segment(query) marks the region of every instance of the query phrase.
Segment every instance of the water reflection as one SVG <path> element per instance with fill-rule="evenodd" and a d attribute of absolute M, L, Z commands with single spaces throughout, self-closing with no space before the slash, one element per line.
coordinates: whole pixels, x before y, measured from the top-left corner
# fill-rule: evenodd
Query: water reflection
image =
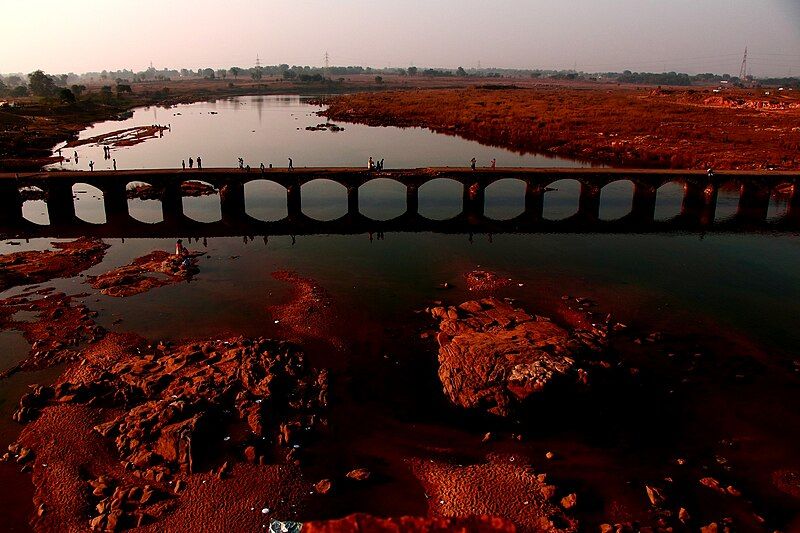
<path fill-rule="evenodd" d="M 248 215 L 258 220 L 265 221 L 276 221 L 285 218 L 288 214 L 286 195 L 286 189 L 273 181 L 260 179 L 246 183 L 244 187 L 245 201 L 245 210 Z"/>
<path fill-rule="evenodd" d="M 239 156 L 255 170 L 263 162 L 265 166 L 286 167 L 288 156 L 293 158 L 295 167 L 312 166 L 335 166 L 366 167 L 368 158 L 385 159 L 386 168 L 413 168 L 431 166 L 467 166 L 472 157 L 477 158 L 479 166 L 488 166 L 491 159 L 496 158 L 498 166 L 531 167 L 573 167 L 585 165 L 571 160 L 535 155 L 520 155 L 505 149 L 480 145 L 476 142 L 415 128 L 372 127 L 354 124 L 342 124 L 344 131 L 309 131 L 305 129 L 326 121 L 315 113 L 322 108 L 309 105 L 306 98 L 295 96 L 249 96 L 161 108 L 155 107 L 135 109 L 131 118 L 121 121 L 105 121 L 89 127 L 78 136 L 82 140 L 127 128 L 155 125 L 170 126 L 162 135 L 134 146 L 112 147 L 111 158 L 117 160 L 118 169 L 155 168 L 180 168 L 181 162 L 202 157 L 203 167 L 236 167 Z M 104 158 L 102 146 L 98 144 L 87 144 L 72 148 L 64 148 L 62 154 L 70 160 L 52 166 L 59 169 L 88 170 L 89 160 L 94 161 L 96 171 L 113 169 L 113 160 Z M 73 157 L 73 151 L 79 155 L 77 163 Z"/>
<path fill-rule="evenodd" d="M 463 186 L 459 183 L 451 179 L 437 178 L 426 183 L 420 187 L 418 192 L 419 198 L 419 214 L 427 218 L 434 220 L 443 220 L 452 218 L 462 212 L 463 204 Z"/>
<path fill-rule="evenodd" d="M 544 196 L 543 217 L 548 220 L 561 220 L 570 217 L 578 212 L 579 200 L 581 186 L 579 182 L 573 179 L 557 180 L 548 186 Z"/>
<path fill-rule="evenodd" d="M 522 180 L 516 179 L 502 179 L 487 187 L 485 195 L 485 216 L 495 220 L 507 220 L 521 215 L 525 209 L 525 193 L 526 185 Z"/>
<path fill-rule="evenodd" d="M 369 181 L 359 188 L 359 210 L 362 215 L 374 220 L 389 220 L 402 215 L 406 210 L 406 187 L 397 181 L 384 178 L 380 178 Z"/>
<path fill-rule="evenodd" d="M 302 208 L 305 215 L 315 220 L 324 221 L 334 220 L 344 216 L 347 212 L 347 190 L 341 185 L 329 180 L 318 179 L 307 183 L 302 186 Z"/>

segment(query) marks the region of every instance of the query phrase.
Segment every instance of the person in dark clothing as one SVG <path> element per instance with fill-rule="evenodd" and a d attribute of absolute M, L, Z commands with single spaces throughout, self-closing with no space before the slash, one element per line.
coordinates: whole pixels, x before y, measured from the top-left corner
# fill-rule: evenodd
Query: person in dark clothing
<path fill-rule="evenodd" d="M 197 158 L 197 167 L 198 169 L 202 169 L 202 163 L 201 158 L 199 155 Z"/>

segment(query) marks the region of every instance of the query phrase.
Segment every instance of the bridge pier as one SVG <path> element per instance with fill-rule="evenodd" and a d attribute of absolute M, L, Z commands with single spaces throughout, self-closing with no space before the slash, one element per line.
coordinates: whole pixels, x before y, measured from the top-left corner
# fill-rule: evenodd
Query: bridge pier
<path fill-rule="evenodd" d="M 472 184 L 466 183 L 464 184 L 463 193 L 463 199 L 462 203 L 463 213 L 468 216 L 484 217 L 485 201 L 485 188 L 486 187 L 477 182 Z"/>
<path fill-rule="evenodd" d="M 789 197 L 787 209 L 787 218 L 792 222 L 800 222 L 800 181 L 795 181 L 792 187 L 792 190 Z"/>
<path fill-rule="evenodd" d="M 61 181 L 54 181 L 48 184 L 46 201 L 49 219 L 51 225 L 66 224 L 70 224 L 74 222 L 76 218 L 72 187 L 71 182 Z"/>
<path fill-rule="evenodd" d="M 406 214 L 409 215 L 414 216 L 418 215 L 419 211 L 419 190 L 418 186 L 414 185 L 406 185 Z"/>
<path fill-rule="evenodd" d="M 20 192 L 16 182 L 13 183 L 0 185 L 0 224 L 7 225 L 12 225 L 19 222 L 23 219 L 22 212 L 22 200 Z"/>
<path fill-rule="evenodd" d="M 245 203 L 244 184 L 238 181 L 228 181 L 220 187 L 219 193 L 220 195 L 220 203 L 222 220 L 226 223 L 234 223 L 241 222 L 245 217 Z"/>
<path fill-rule="evenodd" d="M 582 217 L 589 220 L 598 220 L 599 218 L 601 187 L 587 183 L 581 182 L 581 187 L 579 199 L 578 214 Z"/>
<path fill-rule="evenodd" d="M 652 222 L 655 217 L 655 213 L 657 194 L 657 187 L 639 182 L 634 182 L 634 192 L 632 201 L 631 218 L 637 221 L 648 222 Z"/>
<path fill-rule="evenodd" d="M 537 221 L 543 219 L 544 195 L 544 187 L 540 184 L 534 184 L 530 182 L 526 182 L 524 202 L 524 214 L 527 219 Z"/>
<path fill-rule="evenodd" d="M 163 184 L 162 201 L 162 206 L 163 220 L 168 223 L 177 222 L 181 221 L 184 217 L 183 208 L 181 182 L 167 182 Z"/>
<path fill-rule="evenodd" d="M 736 216 L 737 218 L 753 222 L 761 221 L 766 219 L 768 211 L 770 198 L 770 189 L 755 183 L 742 183 L 740 190 L 740 196 Z"/>
<path fill-rule="evenodd" d="M 129 211 L 125 183 L 110 183 L 102 187 L 104 207 L 107 223 L 114 224 L 120 224 L 126 222 L 129 217 Z"/>
<path fill-rule="evenodd" d="M 703 191 L 703 205 L 700 214 L 700 223 L 703 225 L 709 225 L 714 223 L 715 219 L 719 187 L 713 184 L 709 184 Z"/>
<path fill-rule="evenodd" d="M 289 219 L 299 218 L 302 214 L 301 189 L 299 184 L 297 183 L 287 186 L 287 214 Z"/>
<path fill-rule="evenodd" d="M 348 186 L 347 189 L 347 213 L 349 217 L 354 219 L 359 216 L 359 202 L 358 198 L 359 188 L 358 186 Z"/>

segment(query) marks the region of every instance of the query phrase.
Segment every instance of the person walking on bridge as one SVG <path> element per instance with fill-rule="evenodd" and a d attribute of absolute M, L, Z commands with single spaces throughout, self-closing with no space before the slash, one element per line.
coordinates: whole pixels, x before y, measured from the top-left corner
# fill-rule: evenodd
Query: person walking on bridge
<path fill-rule="evenodd" d="M 202 168 L 202 163 L 201 158 L 199 155 L 197 158 L 197 166 L 198 170 L 201 170 Z"/>
<path fill-rule="evenodd" d="M 182 169 L 185 170 L 186 168 L 186 164 L 185 160 L 182 160 Z"/>
<path fill-rule="evenodd" d="M 189 168 L 192 169 L 193 167 L 194 162 L 193 158 L 190 157 L 188 161 L 189 161 Z"/>
<path fill-rule="evenodd" d="M 471 170 L 475 171 L 476 169 L 476 158 L 473 157 L 470 162 L 470 166 Z"/>
<path fill-rule="evenodd" d="M 368 160 L 368 170 L 372 171 L 375 167 L 375 164 L 372 156 L 370 156 Z"/>
<path fill-rule="evenodd" d="M 117 171 L 117 167 L 116 160 L 115 158 L 112 159 L 113 165 L 113 170 L 116 171 Z"/>
<path fill-rule="evenodd" d="M 90 161 L 89 164 L 90 171 L 93 171 L 94 163 L 93 161 Z"/>
<path fill-rule="evenodd" d="M 493 169 L 493 171 L 496 167 L 496 158 L 493 158 L 491 161 L 491 169 Z"/>
<path fill-rule="evenodd" d="M 289 157 L 288 160 L 288 168 L 289 170 L 293 170 L 293 161 L 291 157 Z"/>

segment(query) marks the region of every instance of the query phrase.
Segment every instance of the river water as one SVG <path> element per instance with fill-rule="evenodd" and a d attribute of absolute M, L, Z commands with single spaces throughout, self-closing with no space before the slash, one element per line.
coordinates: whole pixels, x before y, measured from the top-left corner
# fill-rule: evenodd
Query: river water
<path fill-rule="evenodd" d="M 265 314 L 268 306 L 284 301 L 288 289 L 270 276 L 275 270 L 292 270 L 317 281 L 353 321 L 352 340 L 358 351 L 349 362 L 325 361 L 353 380 L 366 380 L 386 354 L 416 369 L 414 358 L 435 359 L 435 345 L 426 353 L 406 354 L 397 341 L 374 332 L 419 320 L 413 312 L 439 301 L 453 305 L 472 297 L 464 288 L 463 275 L 477 267 L 493 270 L 514 281 L 510 294 L 531 310 L 554 311 L 564 295 L 587 296 L 620 320 L 648 330 L 666 332 L 721 357 L 752 359 L 755 370 L 740 381 L 704 374 L 702 383 L 676 391 L 683 399 L 679 413 L 645 424 L 648 443 L 634 449 L 614 449 L 614 440 L 540 428 L 525 450 L 531 453 L 554 446 L 576 459 L 551 467 L 556 475 L 578 480 L 586 489 L 603 495 L 603 472 L 609 468 L 620 472 L 619 485 L 654 474 L 658 464 L 689 448 L 706 450 L 709 458 L 724 453 L 759 512 L 767 512 L 776 528 L 797 523 L 792 498 L 770 486 L 771 471 L 800 469 L 798 373 L 800 369 L 800 237 L 791 233 L 551 234 L 456 235 L 397 233 L 378 239 L 371 235 L 272 236 L 213 238 L 190 242 L 189 248 L 205 251 L 196 280 L 120 300 L 95 293 L 80 277 L 46 284 L 69 293 L 91 293 L 81 300 L 99 313 L 98 323 L 112 330 L 133 331 L 152 339 L 206 338 L 227 335 L 273 335 L 281 333 Z M 80 135 L 85 138 L 131 126 L 170 125 L 161 137 L 111 152 L 120 169 L 178 167 L 183 159 L 202 157 L 205 167 L 235 167 L 239 156 L 256 169 L 260 163 L 284 166 L 289 156 L 300 166 L 365 166 L 369 156 L 386 160 L 386 167 L 465 166 L 473 156 L 484 166 L 495 157 L 499 166 L 582 166 L 578 162 L 517 153 L 419 129 L 375 128 L 345 123 L 341 132 L 305 130 L 321 122 L 315 108 L 297 97 L 248 97 L 164 108 L 137 109 L 127 121 L 96 124 Z M 303 211 L 314 218 L 333 219 L 347 212 L 344 189 L 329 182 L 313 182 L 303 187 Z M 361 188 L 359 199 L 363 215 L 388 219 L 404 212 L 405 188 L 379 182 Z M 394 412 L 398 405 L 408 405 L 403 398 L 374 399 L 385 410 L 379 417 L 400 421 L 408 430 L 430 424 L 438 428 L 425 436 L 430 446 L 462 436 L 461 430 L 417 412 Z M 453 216 L 461 210 L 461 185 L 441 180 L 420 189 L 420 213 L 435 219 Z M 156 249 L 173 249 L 173 239 L 112 239 L 105 261 L 85 274 L 99 274 Z M 258 218 L 273 220 L 285 217 L 285 190 L 267 182 L 257 182 L 246 190 L 247 211 Z M 523 211 L 523 184 L 509 181 L 488 188 L 485 213 L 492 218 L 510 218 Z M 545 218 L 563 218 L 577 211 L 577 182 L 557 182 L 545 197 Z M 630 210 L 632 184 L 619 182 L 604 188 L 601 204 L 602 218 L 618 218 Z M 102 198 L 92 187 L 75 186 L 77 215 L 89 221 L 103 222 Z M 214 196 L 184 199 L 185 214 L 200 221 L 219 219 L 219 198 Z M 656 218 L 674 217 L 680 209 L 682 189 L 674 183 L 659 190 Z M 385 498 L 365 498 L 361 512 L 406 512 L 400 488 Z M 97 170 L 112 167 L 99 146 L 77 147 L 79 159 L 58 166 L 84 169 L 91 159 Z M 22 385 L 34 379 L 20 374 L 2 384 L 0 414 L 7 417 Z M 25 353 L 25 343 L 12 331 L 0 336 L 5 368 Z M 130 200 L 132 216 L 151 222 L 159 221 L 159 202 Z M 413 375 L 399 369 L 387 389 L 414 395 Z M 626 409 L 647 418 L 647 407 L 621 401 L 608 420 L 629 419 Z M 730 217 L 736 209 L 736 194 L 721 192 L 717 219 Z M 25 202 L 25 216 L 35 222 L 47 223 L 43 202 Z M 3 252 L 46 248 L 50 240 L 40 239 L 15 245 L 1 244 Z M 779 216 L 786 207 L 773 199 L 769 216 Z M 726 438 L 740 443 L 736 450 L 719 451 Z M 15 433 L 3 419 L 3 445 Z M 445 281 L 456 287 L 449 292 L 437 289 Z M 675 447 L 665 454 L 658 444 L 666 442 Z M 361 389 L 380 394 L 373 384 Z"/>

